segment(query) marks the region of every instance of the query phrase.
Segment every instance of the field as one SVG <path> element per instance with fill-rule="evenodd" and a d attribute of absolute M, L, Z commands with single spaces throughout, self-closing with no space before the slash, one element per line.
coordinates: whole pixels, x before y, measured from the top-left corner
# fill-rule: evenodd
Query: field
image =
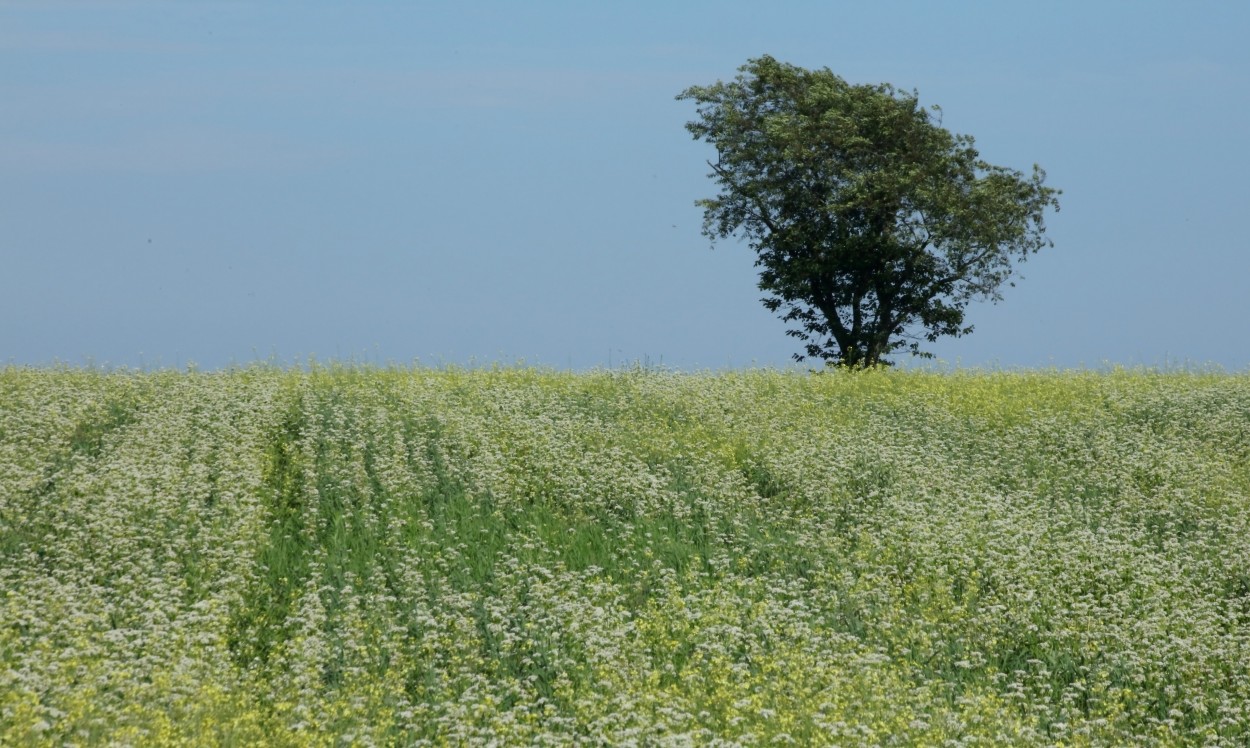
<path fill-rule="evenodd" d="M 14 368 L 0 369 L 0 745 L 1250 745 L 1250 376 L 1208 373 L 1084 372 L 807 374 L 765 371 L 697 375 L 638 370 L 571 374 L 516 368 L 457 370 L 329 368 L 146 373 Z"/>

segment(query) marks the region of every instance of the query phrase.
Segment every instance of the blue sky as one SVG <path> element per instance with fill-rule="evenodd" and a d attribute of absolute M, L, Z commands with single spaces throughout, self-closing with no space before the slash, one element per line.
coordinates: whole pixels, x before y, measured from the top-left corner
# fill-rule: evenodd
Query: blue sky
<path fill-rule="evenodd" d="M 1026 170 L 1038 162 L 1063 192 L 1062 211 L 1046 221 L 1055 246 L 1032 258 L 1003 303 L 970 307 L 975 333 L 931 346 L 942 360 L 967 366 L 1023 367 L 1211 363 L 1242 371 L 1250 365 L 1250 253 L 1243 222 L 1250 202 L 1250 44 L 1250 4 L 1137 2 L 863 2 L 509 3 L 148 2 L 0 2 L 0 363 L 216 367 L 267 359 L 453 364 L 516 362 L 581 369 L 636 360 L 684 369 L 787 365 L 798 344 L 760 304 L 752 255 L 744 243 L 708 244 L 694 200 L 714 194 L 705 161 L 710 151 L 684 131 L 694 105 L 673 99 L 685 87 L 730 78 L 747 59 L 765 54 L 805 67 L 827 67 L 853 83 L 889 82 L 943 108 L 945 127 L 974 136 L 987 161 Z"/>

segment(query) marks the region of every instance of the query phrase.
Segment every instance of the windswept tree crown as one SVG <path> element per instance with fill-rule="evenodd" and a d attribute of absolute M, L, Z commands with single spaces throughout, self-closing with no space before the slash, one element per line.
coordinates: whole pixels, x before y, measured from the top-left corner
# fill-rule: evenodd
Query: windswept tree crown
<path fill-rule="evenodd" d="M 920 342 L 972 332 L 963 315 L 970 299 L 1001 300 L 1000 286 L 1011 277 L 1014 264 L 1047 245 L 1042 214 L 1049 208 L 1058 209 L 1058 190 L 1044 186 L 1045 173 L 1034 164 L 1031 175 L 980 160 L 972 136 L 950 134 L 918 100 L 918 94 L 902 92 L 889 85 L 851 85 L 828 69 L 806 70 L 766 56 L 748 61 L 733 81 L 688 88 L 676 98 L 696 102 L 698 117 L 685 125 L 694 138 L 714 145 L 718 157 L 709 163 L 720 194 L 697 202 L 705 210 L 703 232 L 713 240 L 741 235 L 756 253 L 764 305 L 792 325 L 787 333 L 804 341 L 805 355 L 855 367 L 886 363 L 884 356 L 905 347 L 922 356 Z"/>

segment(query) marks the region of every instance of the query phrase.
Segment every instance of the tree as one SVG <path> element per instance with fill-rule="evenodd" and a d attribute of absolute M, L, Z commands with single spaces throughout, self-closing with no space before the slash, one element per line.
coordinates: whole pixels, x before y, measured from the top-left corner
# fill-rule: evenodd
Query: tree
<path fill-rule="evenodd" d="M 963 315 L 970 299 L 1001 300 L 1000 287 L 1012 275 L 1013 265 L 1052 243 L 1044 237 L 1043 212 L 1058 207 L 1058 190 L 1044 186 L 1045 173 L 1035 164 L 1031 176 L 981 160 L 970 135 L 955 135 L 941 127 L 939 107 L 922 108 L 916 92 L 903 93 L 888 85 L 851 85 L 827 69 L 807 70 L 764 56 L 743 65 L 734 81 L 688 88 L 676 98 L 696 101 L 698 118 L 685 125 L 693 137 L 716 147 L 717 160 L 708 162 L 721 194 L 696 203 L 704 208 L 703 233 L 713 241 L 741 235 L 756 254 L 764 305 L 792 326 L 786 333 L 805 341 L 805 355 L 856 368 L 890 363 L 883 357 L 904 347 L 924 357 L 920 342 L 972 332 Z"/>

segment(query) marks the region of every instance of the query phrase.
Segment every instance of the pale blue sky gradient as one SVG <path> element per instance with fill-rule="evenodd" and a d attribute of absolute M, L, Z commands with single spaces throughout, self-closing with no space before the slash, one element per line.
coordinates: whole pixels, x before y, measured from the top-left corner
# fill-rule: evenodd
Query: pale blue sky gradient
<path fill-rule="evenodd" d="M 262 359 L 425 363 L 516 362 L 580 369 L 637 360 L 685 369 L 786 365 L 799 345 L 760 304 L 753 257 L 744 244 L 723 243 L 710 250 L 694 200 L 714 193 L 704 162 L 710 151 L 684 132 L 694 106 L 673 99 L 685 87 L 731 77 L 748 58 L 765 54 L 806 67 L 827 67 L 854 83 L 889 82 L 943 108 L 946 127 L 973 135 L 987 160 L 1027 171 L 1036 161 L 1063 192 L 1061 213 L 1047 218 L 1054 247 L 1033 258 L 1003 303 L 970 308 L 975 334 L 931 346 L 946 362 L 999 367 L 1214 364 L 1241 371 L 1250 365 L 1250 258 L 1244 226 L 1250 203 L 1250 4 L 1154 2 L 853 2 L 525 3 L 91 2 L 0 2 L 0 363 L 216 367 Z"/>

